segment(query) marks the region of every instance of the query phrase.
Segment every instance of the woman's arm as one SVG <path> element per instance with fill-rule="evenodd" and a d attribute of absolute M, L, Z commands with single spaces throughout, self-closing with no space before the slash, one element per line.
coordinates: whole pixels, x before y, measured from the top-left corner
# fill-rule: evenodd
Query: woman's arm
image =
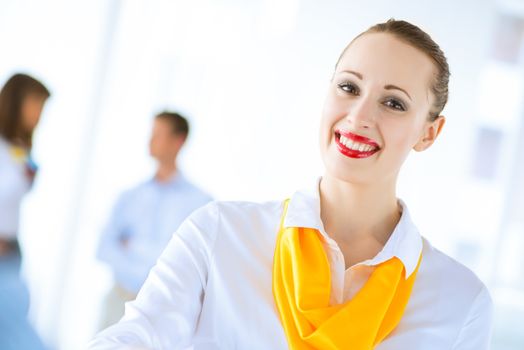
<path fill-rule="evenodd" d="M 193 213 L 179 228 L 164 251 L 142 287 L 135 301 L 126 304 L 125 315 L 119 323 L 110 327 L 96 336 L 89 345 L 89 349 L 94 350 L 123 349 L 184 349 L 191 346 L 199 315 L 206 286 L 208 270 L 212 257 L 218 222 L 218 211 L 215 203 L 211 203 Z"/>

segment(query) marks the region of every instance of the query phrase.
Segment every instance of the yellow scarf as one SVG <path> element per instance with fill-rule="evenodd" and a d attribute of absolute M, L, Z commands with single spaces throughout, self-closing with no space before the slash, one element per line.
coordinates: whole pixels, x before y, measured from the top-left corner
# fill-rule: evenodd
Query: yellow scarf
<path fill-rule="evenodd" d="M 287 212 L 288 201 L 286 201 L 276 245 L 273 269 L 273 293 L 290 349 L 294 350 L 313 349 L 321 349 L 366 350 L 371 349 L 383 340 L 399 323 L 411 293 L 421 259 L 420 258 L 416 269 L 409 278 L 405 279 L 405 269 L 403 263 L 395 257 L 378 265 L 362 289 L 349 301 L 344 304 L 329 306 L 331 285 L 330 266 L 322 242 L 321 235 L 316 229 L 296 227 L 283 228 L 283 222 Z"/>

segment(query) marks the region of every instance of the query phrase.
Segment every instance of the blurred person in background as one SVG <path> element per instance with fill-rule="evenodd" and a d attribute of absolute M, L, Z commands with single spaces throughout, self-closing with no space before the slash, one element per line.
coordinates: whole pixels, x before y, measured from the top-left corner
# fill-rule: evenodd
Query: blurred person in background
<path fill-rule="evenodd" d="M 29 305 L 29 294 L 26 286 L 20 276 L 21 252 L 18 239 L 20 206 L 24 196 L 31 188 L 37 169 L 31 158 L 32 140 L 33 132 L 38 124 L 44 105 L 50 94 L 47 88 L 39 81 L 25 74 L 14 74 L 5 84 L 0 92 L 0 350 L 36 350 L 45 348 L 28 321 L 27 316 Z"/>
<path fill-rule="evenodd" d="M 154 267 L 135 300 L 127 305 L 125 315 L 120 322 L 99 334 L 89 346 L 93 350 L 129 348 L 152 349 L 265 349 L 444 350 L 485 350 L 489 348 L 492 318 L 492 303 L 487 289 L 473 272 L 435 248 L 422 236 L 412 220 L 407 205 L 396 196 L 397 179 L 405 159 L 411 151 L 422 152 L 431 147 L 441 131 L 445 121 L 442 112 L 448 98 L 449 67 L 444 53 L 428 34 L 413 24 L 403 21 L 390 20 L 375 25 L 354 38 L 341 53 L 329 84 L 320 124 L 320 152 L 326 169 L 322 177 L 289 198 L 260 203 L 244 202 L 214 202 L 195 212 L 181 225 Z M 285 172 L 290 169 L 274 168 L 274 172 Z M 290 137 L 301 129 L 293 128 Z"/>
<path fill-rule="evenodd" d="M 213 199 L 206 193 L 188 181 L 177 166 L 177 158 L 188 136 L 189 125 L 186 119 L 178 113 L 170 112 L 162 112 L 155 117 L 149 146 L 150 154 L 157 162 L 156 174 L 152 178 L 123 193 L 117 201 L 109 221 L 101 237 L 97 255 L 100 260 L 108 264 L 114 276 L 114 286 L 107 296 L 102 314 L 101 328 L 104 328 L 116 322 L 123 316 L 125 302 L 134 300 L 148 273 L 178 227 L 190 213 Z"/>

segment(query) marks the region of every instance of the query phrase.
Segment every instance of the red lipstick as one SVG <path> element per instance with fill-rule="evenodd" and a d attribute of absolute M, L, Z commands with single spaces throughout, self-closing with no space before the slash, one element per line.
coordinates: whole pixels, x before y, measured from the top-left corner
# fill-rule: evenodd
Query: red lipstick
<path fill-rule="evenodd" d="M 337 145 L 337 149 L 344 155 L 351 158 L 366 158 L 371 156 L 380 150 L 380 146 L 374 141 L 366 137 L 355 134 L 348 131 L 335 130 L 335 140 Z M 363 150 L 359 150 L 361 148 L 361 144 L 365 146 Z M 355 149 L 355 144 L 359 144 L 357 148 Z"/>

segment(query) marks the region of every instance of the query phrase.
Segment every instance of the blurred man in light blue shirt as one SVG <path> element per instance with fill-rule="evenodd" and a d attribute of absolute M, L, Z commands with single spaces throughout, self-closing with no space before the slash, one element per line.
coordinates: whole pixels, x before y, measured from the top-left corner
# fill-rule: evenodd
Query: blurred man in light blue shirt
<path fill-rule="evenodd" d="M 177 167 L 176 161 L 180 150 L 183 146 L 189 131 L 187 120 L 177 113 L 163 112 L 155 117 L 150 144 L 150 154 L 157 161 L 158 166 L 154 177 L 123 193 L 118 200 L 114 208 L 110 219 L 100 239 L 97 257 L 109 265 L 113 272 L 115 284 L 108 296 L 104 307 L 101 327 L 104 328 L 118 321 L 124 313 L 124 303 L 133 300 L 154 264 L 175 231 L 182 222 L 191 212 L 213 199 L 206 193 L 188 181 Z"/>

